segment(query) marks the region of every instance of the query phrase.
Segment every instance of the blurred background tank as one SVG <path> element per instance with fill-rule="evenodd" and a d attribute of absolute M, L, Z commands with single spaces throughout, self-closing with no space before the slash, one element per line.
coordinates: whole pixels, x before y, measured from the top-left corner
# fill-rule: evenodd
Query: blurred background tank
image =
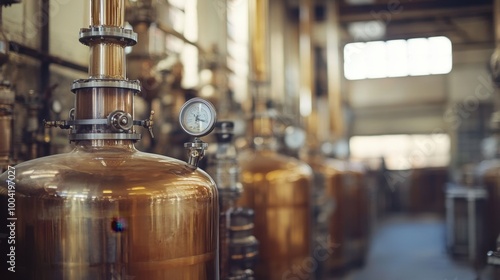
<path fill-rule="evenodd" d="M 135 132 L 134 124 L 150 128 L 152 119 L 134 120 L 134 95 L 140 91 L 140 83 L 126 78 L 125 46 L 135 44 L 136 34 L 124 28 L 124 12 L 125 4 L 123 0 L 90 0 L 90 27 L 80 30 L 80 41 L 90 47 L 89 79 L 74 81 L 72 89 L 76 96 L 75 106 L 68 121 L 50 121 L 45 125 L 71 129 L 69 137 L 75 146 L 72 152 L 34 159 L 20 164 L 0 176 L 5 183 L 14 173 L 15 180 L 0 189 L 0 205 L 6 210 L 10 199 L 15 196 L 16 206 L 10 217 L 23 217 L 15 222 L 16 242 L 16 274 L 19 279 L 124 279 L 132 277 L 147 279 L 218 279 L 217 263 L 218 197 L 214 181 L 203 171 L 190 164 L 171 158 L 137 151 L 133 145 L 141 136 Z M 7 220 L 6 211 L 2 211 L 2 219 Z M 3 252 L 6 248 L 6 244 L 1 244 Z M 7 269 L 2 269 L 2 274 L 8 273 Z M 5 227 L 1 233 L 6 234 Z"/>
<path fill-rule="evenodd" d="M 301 267 L 303 263 L 311 254 L 311 219 L 312 171 L 310 166 L 294 158 L 276 153 L 275 149 L 276 141 L 272 135 L 272 123 L 271 118 L 262 114 L 254 117 L 253 123 L 254 139 L 251 150 L 244 151 L 239 158 L 242 174 L 243 194 L 237 205 L 248 207 L 255 210 L 255 235 L 260 244 L 259 251 L 259 258 L 256 268 L 256 279 L 281 279 L 286 274 L 293 275 L 293 267 Z M 308 276 L 313 271 L 307 271 Z"/>
<path fill-rule="evenodd" d="M 277 140 L 274 136 L 274 117 L 269 114 L 270 86 L 268 32 L 268 16 L 269 2 L 265 0 L 256 0 L 249 3 L 249 19 L 251 44 L 250 48 L 251 58 L 250 70 L 251 82 L 252 109 L 250 149 L 245 150 L 240 154 L 239 161 L 242 173 L 243 194 L 237 205 L 248 207 L 255 211 L 255 235 L 260 244 L 259 249 L 259 259 L 256 266 L 256 279 L 280 279 L 294 275 L 294 268 L 299 268 L 302 274 L 302 264 L 311 254 L 312 171 L 310 166 L 298 159 L 277 153 Z M 306 279 L 310 278 L 313 271 L 305 270 Z"/>

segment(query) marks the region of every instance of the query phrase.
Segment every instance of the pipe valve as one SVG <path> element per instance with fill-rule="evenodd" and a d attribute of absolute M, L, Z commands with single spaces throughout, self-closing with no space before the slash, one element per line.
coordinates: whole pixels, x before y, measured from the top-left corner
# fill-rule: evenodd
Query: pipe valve
<path fill-rule="evenodd" d="M 204 157 L 208 144 L 204 142 L 200 139 L 195 137 L 194 142 L 188 142 L 184 144 L 185 149 L 189 150 L 188 151 L 188 164 L 195 168 L 197 168 L 200 160 Z"/>

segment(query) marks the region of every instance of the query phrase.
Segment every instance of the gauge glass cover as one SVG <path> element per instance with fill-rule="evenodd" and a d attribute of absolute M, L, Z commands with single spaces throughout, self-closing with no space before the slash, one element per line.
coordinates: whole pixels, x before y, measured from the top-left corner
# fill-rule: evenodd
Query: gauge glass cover
<path fill-rule="evenodd" d="M 216 119 L 216 112 L 214 106 L 209 102 L 203 99 L 199 98 L 194 98 L 187 101 L 182 107 L 180 113 L 180 124 L 184 131 L 193 136 L 197 137 L 206 135 L 212 131 L 215 125 Z"/>

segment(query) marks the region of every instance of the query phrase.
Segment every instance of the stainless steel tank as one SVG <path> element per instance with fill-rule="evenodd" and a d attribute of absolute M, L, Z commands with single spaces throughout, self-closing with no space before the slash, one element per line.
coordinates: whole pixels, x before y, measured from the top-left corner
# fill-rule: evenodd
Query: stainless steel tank
<path fill-rule="evenodd" d="M 214 181 L 203 171 L 193 166 L 175 159 L 136 151 L 134 144 L 140 137 L 133 125 L 151 126 L 151 120 L 134 121 L 134 96 L 140 89 L 139 82 L 126 79 L 124 47 L 135 42 L 135 33 L 123 28 L 124 0 L 90 0 L 91 18 L 90 27 L 80 30 L 80 41 L 90 47 L 89 79 L 75 81 L 71 89 L 76 95 L 75 108 L 69 121 L 55 121 L 47 124 L 70 129 L 69 139 L 74 143 L 74 149 L 70 153 L 49 156 L 25 162 L 14 167 L 0 176 L 0 207 L 3 216 L 9 210 L 8 221 L 14 226 L 0 229 L 0 236 L 14 236 L 15 244 L 7 245 L 6 239 L 1 239 L 2 252 L 14 252 L 15 256 L 9 258 L 8 268 L 15 269 L 15 274 L 7 269 L 0 270 L 1 280 L 14 275 L 19 279 L 211 279 L 217 279 L 218 195 Z"/>

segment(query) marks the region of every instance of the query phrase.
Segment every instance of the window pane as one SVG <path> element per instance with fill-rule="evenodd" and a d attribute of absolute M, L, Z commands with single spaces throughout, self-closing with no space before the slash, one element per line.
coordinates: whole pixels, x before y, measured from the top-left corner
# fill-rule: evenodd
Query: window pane
<path fill-rule="evenodd" d="M 366 68 L 365 67 L 366 63 L 365 48 L 365 43 L 353 43 L 345 46 L 344 51 L 344 72 L 346 78 L 352 80 L 359 79 L 363 79 L 367 77 L 365 72 Z"/>
<path fill-rule="evenodd" d="M 394 40 L 386 42 L 388 56 L 387 77 L 393 77 L 408 76 L 408 54 L 407 45 L 405 40 Z"/>
<path fill-rule="evenodd" d="M 445 74 L 450 72 L 452 68 L 452 45 L 450 40 L 442 35 L 438 37 L 424 38 L 418 38 L 406 40 L 393 40 L 385 42 L 380 41 L 363 43 L 353 43 L 347 44 L 344 48 L 344 76 L 349 80 L 372 78 L 411 76 L 437 74 Z"/>
<path fill-rule="evenodd" d="M 355 136 L 350 139 L 350 150 L 352 159 L 370 162 L 384 158 L 387 168 L 391 170 L 401 170 L 413 168 L 436 167 L 443 167 L 448 165 L 450 160 L 450 140 L 448 134 L 413 134 L 411 135 L 388 135 L 366 136 Z"/>

